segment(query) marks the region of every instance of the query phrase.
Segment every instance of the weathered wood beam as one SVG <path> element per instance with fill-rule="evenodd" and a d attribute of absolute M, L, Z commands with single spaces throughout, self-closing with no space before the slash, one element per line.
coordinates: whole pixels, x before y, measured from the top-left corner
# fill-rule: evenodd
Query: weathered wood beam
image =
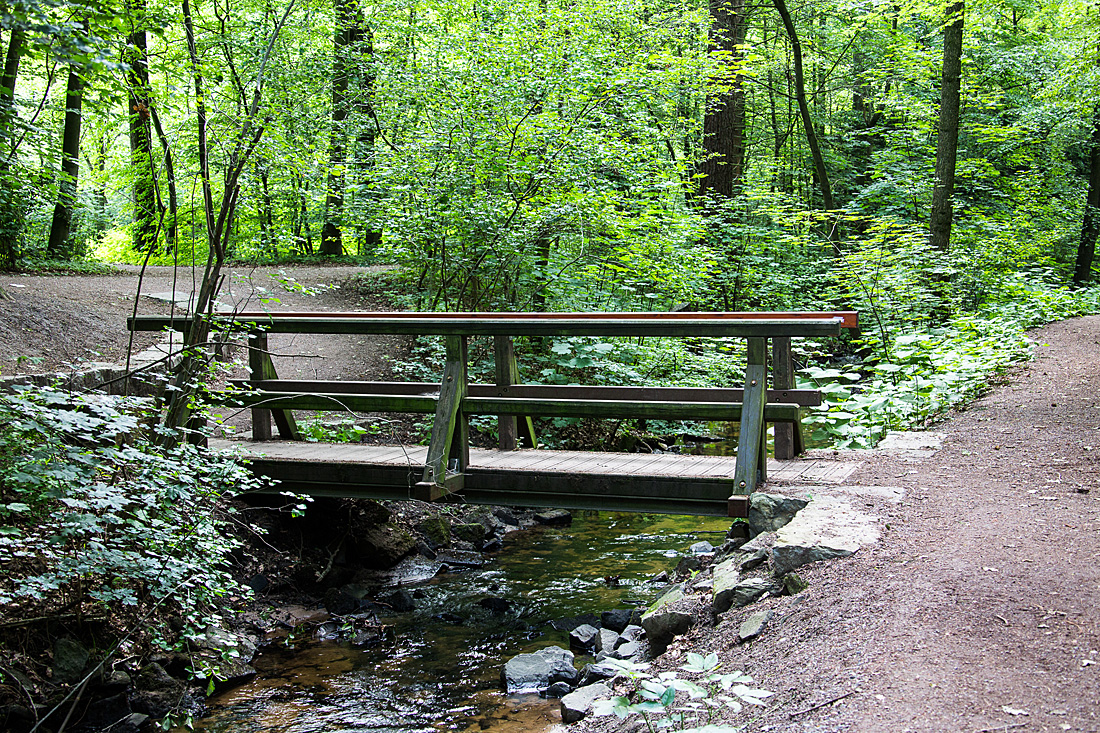
<path fill-rule="evenodd" d="M 745 381 L 745 398 L 741 418 L 734 478 L 734 494 L 741 495 L 751 494 L 755 489 L 760 476 L 761 462 L 767 458 L 762 452 L 765 408 L 766 362 L 767 351 L 766 340 L 753 338 L 748 340 L 748 354 Z"/>
<path fill-rule="evenodd" d="M 841 318 L 813 319 L 750 319 L 740 320 L 713 318 L 687 319 L 511 319 L 506 317 L 470 319 L 446 318 L 404 318 L 382 317 L 346 318 L 323 316 L 297 317 L 274 315 L 266 320 L 247 321 L 237 317 L 213 325 L 213 329 L 234 330 L 262 330 L 271 333 L 430 335 L 584 336 L 623 337 L 652 336 L 693 336 L 763 338 L 784 336 L 822 337 L 840 335 Z M 129 329 L 138 331 L 183 330 L 191 319 L 160 316 L 138 316 L 128 319 Z"/>
<path fill-rule="evenodd" d="M 743 401 L 743 388 L 652 387 L 512 384 L 506 391 L 493 384 L 469 384 L 469 397 L 504 397 L 558 399 L 605 399 L 642 401 L 739 403 Z M 246 380 L 231 380 L 231 385 L 252 386 L 263 391 L 324 394 L 405 395 L 438 395 L 439 384 L 422 382 L 380 382 L 280 379 L 253 383 Z M 821 405 L 821 392 L 813 389 L 772 389 L 767 391 L 768 402 L 797 404 L 806 407 Z"/>

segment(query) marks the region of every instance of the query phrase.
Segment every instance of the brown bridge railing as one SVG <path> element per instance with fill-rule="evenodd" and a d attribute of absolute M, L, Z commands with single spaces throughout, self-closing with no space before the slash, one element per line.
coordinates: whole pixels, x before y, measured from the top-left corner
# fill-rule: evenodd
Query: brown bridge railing
<path fill-rule="evenodd" d="M 775 423 L 775 457 L 787 460 L 802 452 L 802 408 L 821 404 L 818 390 L 794 390 L 790 342 L 791 337 L 828 337 L 858 325 L 855 312 L 521 313 L 243 312 L 215 316 L 214 329 L 246 331 L 248 335 L 250 379 L 244 382 L 251 390 L 231 396 L 239 404 L 252 406 L 254 440 L 270 440 L 272 417 L 282 438 L 301 439 L 292 410 L 345 410 L 435 414 L 423 477 L 413 490 L 415 498 L 434 500 L 461 490 L 469 460 L 468 415 L 498 415 L 500 450 L 537 446 L 532 416 L 740 421 L 740 434 L 729 505 L 730 516 L 744 516 L 745 498 L 766 476 L 766 423 Z M 515 336 L 686 337 L 739 337 L 748 340 L 743 388 L 703 388 L 520 384 L 513 344 Z M 441 383 L 279 380 L 268 350 L 267 337 L 272 333 L 444 335 L 447 355 Z M 470 384 L 468 377 L 468 339 L 472 336 L 493 336 L 496 365 L 495 384 Z M 140 316 L 128 320 L 131 330 L 186 329 L 190 317 Z M 767 389 L 769 340 L 772 347 L 771 389 Z"/>

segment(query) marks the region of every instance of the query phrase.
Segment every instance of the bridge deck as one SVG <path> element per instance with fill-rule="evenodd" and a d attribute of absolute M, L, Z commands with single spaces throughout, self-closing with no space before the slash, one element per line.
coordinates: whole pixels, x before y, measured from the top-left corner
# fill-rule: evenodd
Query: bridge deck
<path fill-rule="evenodd" d="M 451 500 L 460 502 L 648 512 L 663 512 L 727 516 L 736 462 L 735 457 L 539 450 L 500 451 L 471 448 L 462 488 Z M 295 441 L 266 441 L 261 444 L 238 441 L 211 441 L 211 448 L 239 448 L 252 459 L 253 471 L 280 481 L 277 490 L 290 490 L 308 494 L 383 499 L 409 499 L 423 472 L 427 455 L 426 446 L 386 446 L 306 443 Z M 856 469 L 855 463 L 806 458 L 789 461 L 768 460 L 768 477 L 771 482 L 816 484 L 841 482 Z"/>

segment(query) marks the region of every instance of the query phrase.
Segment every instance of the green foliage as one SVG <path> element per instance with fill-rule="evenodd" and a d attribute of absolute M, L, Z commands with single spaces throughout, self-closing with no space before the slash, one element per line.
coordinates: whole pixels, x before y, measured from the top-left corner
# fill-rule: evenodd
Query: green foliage
<path fill-rule="evenodd" d="M 238 544 L 222 531 L 230 518 L 217 503 L 222 497 L 257 487 L 257 480 L 231 457 L 207 453 L 185 443 L 168 451 L 149 443 L 150 407 L 145 400 L 71 394 L 50 389 L 24 390 L 0 397 L 0 557 L 6 572 L 0 584 L 0 604 L 49 612 L 64 608 L 101 609 L 126 616 L 126 608 L 144 612 L 161 605 L 177 609 L 197 627 L 225 594 L 242 592 L 219 561 Z M 157 633 L 155 643 L 166 643 Z"/>
<path fill-rule="evenodd" d="M 652 675 L 646 671 L 650 664 L 608 659 L 604 663 L 617 668 L 634 682 L 635 690 L 630 694 L 596 702 L 592 712 L 598 716 L 614 715 L 621 719 L 640 714 L 651 733 L 660 728 L 695 733 L 729 733 L 741 729 L 713 723 L 723 709 L 735 714 L 743 710 L 744 704 L 764 707 L 766 698 L 774 695 L 770 691 L 749 687 L 754 680 L 740 671 L 724 674 L 716 673 L 720 661 L 714 652 L 705 656 L 690 652 L 680 670 L 698 676 L 696 680 L 681 679 L 678 672 L 672 671 Z"/>
<path fill-rule="evenodd" d="M 1100 311 L 1100 288 L 1076 291 L 1045 286 L 1040 282 L 1020 276 L 1001 283 L 1011 295 L 1003 304 L 991 306 L 980 314 L 956 317 L 946 326 L 924 330 L 902 331 L 877 344 L 889 357 L 868 364 L 845 369 L 813 366 L 801 370 L 801 386 L 818 388 L 823 394 L 823 405 L 807 415 L 811 442 L 847 447 L 871 447 L 889 431 L 923 427 L 987 391 L 991 382 L 1003 377 L 1011 365 L 1030 358 L 1033 344 L 1026 334 L 1027 329 L 1055 320 Z"/>

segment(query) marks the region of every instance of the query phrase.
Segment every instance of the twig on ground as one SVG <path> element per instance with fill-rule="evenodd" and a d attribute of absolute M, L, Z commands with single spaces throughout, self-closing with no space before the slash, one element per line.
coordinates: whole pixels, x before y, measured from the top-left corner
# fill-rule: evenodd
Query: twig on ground
<path fill-rule="evenodd" d="M 843 694 L 826 701 L 800 711 L 797 711 L 789 715 L 790 718 L 794 718 L 832 704 L 848 697 L 859 691 L 860 690 L 852 690 Z"/>
<path fill-rule="evenodd" d="M 994 614 L 993 616 L 998 619 L 1002 621 L 1005 625 L 1006 627 L 1010 626 L 1010 624 L 1008 620 L 1002 616 L 998 614 Z"/>
<path fill-rule="evenodd" d="M 1024 727 L 1027 723 L 1018 723 L 1010 724 L 1006 723 L 1006 724 L 974 731 L 974 733 L 996 733 L 999 731 L 1005 731 L 1017 728 Z"/>

